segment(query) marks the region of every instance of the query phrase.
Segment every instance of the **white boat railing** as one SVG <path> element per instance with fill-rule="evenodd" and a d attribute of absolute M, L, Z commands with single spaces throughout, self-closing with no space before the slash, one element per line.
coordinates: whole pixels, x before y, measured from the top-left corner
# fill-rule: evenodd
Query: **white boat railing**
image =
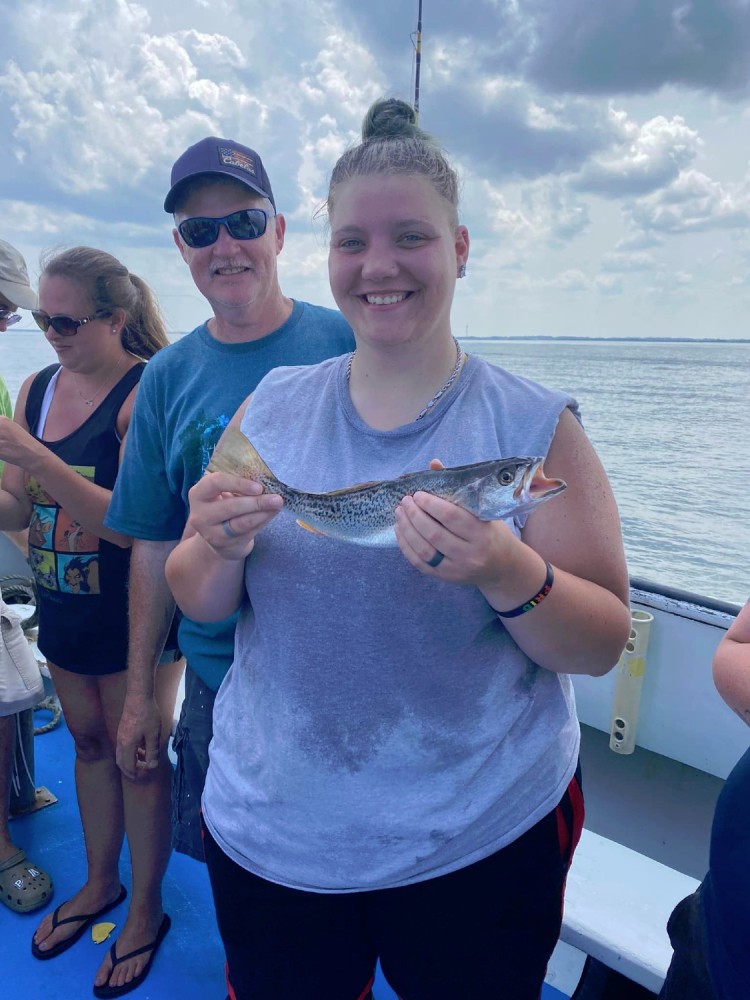
<path fill-rule="evenodd" d="M 647 661 L 643 675 L 636 738 L 636 745 L 724 779 L 748 747 L 748 729 L 728 708 L 716 691 L 712 677 L 712 660 L 719 642 L 739 611 L 739 606 L 634 579 L 631 583 L 631 606 L 654 616 L 650 628 Z M 574 683 L 579 717 L 582 722 L 610 734 L 618 678 L 616 669 L 604 677 L 575 676 Z"/>

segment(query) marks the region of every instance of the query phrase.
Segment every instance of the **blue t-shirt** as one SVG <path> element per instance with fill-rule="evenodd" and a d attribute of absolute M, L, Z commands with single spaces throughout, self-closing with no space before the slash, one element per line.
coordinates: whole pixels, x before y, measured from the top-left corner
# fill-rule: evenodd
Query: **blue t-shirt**
<path fill-rule="evenodd" d="M 291 316 L 279 329 L 258 340 L 229 344 L 213 338 L 205 323 L 156 355 L 149 363 L 138 390 L 121 467 L 105 523 L 109 527 L 136 539 L 167 541 L 181 538 L 189 513 L 188 491 L 202 476 L 219 436 L 245 398 L 268 372 L 281 365 L 311 365 L 354 349 L 353 333 L 339 312 L 294 300 Z M 209 688 L 217 690 L 233 660 L 235 615 L 223 622 L 206 624 L 182 618 L 178 640 L 189 664 Z"/>

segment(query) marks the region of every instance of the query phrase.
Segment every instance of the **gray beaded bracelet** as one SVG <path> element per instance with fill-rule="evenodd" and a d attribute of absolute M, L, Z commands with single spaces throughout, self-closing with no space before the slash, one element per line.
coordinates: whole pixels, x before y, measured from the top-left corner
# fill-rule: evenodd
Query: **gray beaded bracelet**
<path fill-rule="evenodd" d="M 553 567 L 546 561 L 546 577 L 543 586 L 538 593 L 534 595 L 531 599 L 516 608 L 505 612 L 495 611 L 496 615 L 501 618 L 512 618 L 517 617 L 535 608 L 551 591 L 554 579 Z"/>

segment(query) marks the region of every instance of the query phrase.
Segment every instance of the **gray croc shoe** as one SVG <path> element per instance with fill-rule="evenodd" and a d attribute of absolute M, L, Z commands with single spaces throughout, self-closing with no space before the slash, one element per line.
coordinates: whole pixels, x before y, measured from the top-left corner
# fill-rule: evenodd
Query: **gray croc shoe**
<path fill-rule="evenodd" d="M 27 913 L 47 904 L 52 897 L 53 885 L 49 875 L 27 861 L 25 852 L 21 849 L 0 864 L 0 901 L 14 912 Z"/>

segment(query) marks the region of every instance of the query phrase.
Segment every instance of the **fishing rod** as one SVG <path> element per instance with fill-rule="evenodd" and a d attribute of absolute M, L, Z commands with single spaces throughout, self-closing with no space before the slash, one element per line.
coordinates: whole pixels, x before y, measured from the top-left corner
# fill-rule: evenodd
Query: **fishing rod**
<path fill-rule="evenodd" d="M 415 76 L 414 99 L 414 108 L 416 121 L 418 124 L 419 116 L 419 101 L 420 79 L 421 57 L 421 42 L 422 20 L 422 0 L 418 0 L 418 17 L 417 28 L 414 45 L 416 54 L 415 61 Z"/>

